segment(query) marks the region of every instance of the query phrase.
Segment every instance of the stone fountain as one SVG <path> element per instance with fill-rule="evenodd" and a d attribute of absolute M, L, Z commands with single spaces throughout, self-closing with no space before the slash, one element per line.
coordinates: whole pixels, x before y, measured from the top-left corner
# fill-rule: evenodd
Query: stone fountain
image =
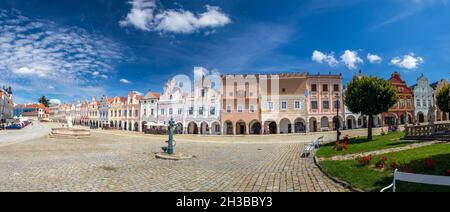
<path fill-rule="evenodd" d="M 52 130 L 50 134 L 51 137 L 62 137 L 71 138 L 76 137 L 74 138 L 84 137 L 88 137 L 92 134 L 90 134 L 90 130 L 86 129 L 77 129 L 73 128 L 72 120 L 73 120 L 71 116 L 67 116 L 69 117 L 66 117 L 67 123 L 66 127 L 54 128 L 52 128 Z"/>

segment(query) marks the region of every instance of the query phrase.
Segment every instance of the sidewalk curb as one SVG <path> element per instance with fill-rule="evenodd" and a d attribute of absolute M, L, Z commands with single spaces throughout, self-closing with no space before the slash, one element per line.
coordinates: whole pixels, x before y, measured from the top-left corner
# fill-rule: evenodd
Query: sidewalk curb
<path fill-rule="evenodd" d="M 331 176 L 325 172 L 318 162 L 318 159 L 315 155 L 313 159 L 315 165 L 316 165 L 323 174 L 336 183 L 337 183 L 350 190 L 353 192 L 366 192 L 362 190 L 361 189 L 355 188 L 350 184 L 346 182 L 332 176 Z"/>

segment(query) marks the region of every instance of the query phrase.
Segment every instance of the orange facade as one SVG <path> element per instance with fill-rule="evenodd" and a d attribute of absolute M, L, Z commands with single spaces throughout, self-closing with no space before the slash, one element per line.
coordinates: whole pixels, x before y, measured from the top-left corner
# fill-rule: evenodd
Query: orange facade
<path fill-rule="evenodd" d="M 413 93 L 411 89 L 407 86 L 405 81 L 402 80 L 400 75 L 398 72 L 394 72 L 389 80 L 392 86 L 394 86 L 398 96 L 399 96 L 399 101 L 394 106 L 389 109 L 387 113 L 382 113 L 382 117 L 384 125 L 394 125 L 405 124 L 405 121 L 410 124 L 414 123 L 414 108 Z"/>

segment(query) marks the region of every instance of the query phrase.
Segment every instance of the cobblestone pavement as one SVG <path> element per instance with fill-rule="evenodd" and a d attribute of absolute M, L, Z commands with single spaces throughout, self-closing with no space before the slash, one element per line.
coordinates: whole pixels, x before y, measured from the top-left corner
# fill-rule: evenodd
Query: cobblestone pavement
<path fill-rule="evenodd" d="M 329 191 L 346 191 L 343 187 L 333 182 L 323 175 L 313 163 L 311 158 L 307 159 L 299 158 L 304 146 L 302 142 L 235 143 L 227 142 L 214 143 L 210 137 L 209 142 L 195 142 L 179 140 L 176 147 L 176 151 L 195 155 L 194 159 L 183 161 L 168 161 L 156 159 L 154 153 L 159 151 L 166 144 L 158 137 L 154 137 L 116 132 L 101 132 L 95 131 L 90 138 L 74 139 L 42 138 L 26 142 L 22 142 L 0 147 L 0 191 L 174 191 L 221 191 L 260 192 Z"/>
<path fill-rule="evenodd" d="M 8 145 L 19 142 L 23 142 L 32 139 L 43 137 L 47 135 L 50 131 L 50 127 L 47 125 L 37 122 L 33 122 L 33 124 L 28 126 L 23 129 L 19 130 L 1 130 L 0 133 L 0 147 L 3 146 Z"/>

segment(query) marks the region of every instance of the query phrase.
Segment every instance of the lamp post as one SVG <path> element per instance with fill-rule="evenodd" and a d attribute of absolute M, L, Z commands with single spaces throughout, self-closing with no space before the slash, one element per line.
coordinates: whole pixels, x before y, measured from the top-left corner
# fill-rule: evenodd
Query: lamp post
<path fill-rule="evenodd" d="M 337 131 L 337 141 L 340 141 L 340 134 L 341 136 L 340 127 L 339 113 L 340 105 L 339 96 L 337 93 L 336 98 L 336 105 L 337 115 L 335 120 L 335 124 Z"/>
<path fill-rule="evenodd" d="M 169 136 L 167 152 L 170 156 L 171 155 L 174 153 L 173 138 L 175 122 L 174 123 L 173 117 L 172 117 L 169 122 Z"/>

